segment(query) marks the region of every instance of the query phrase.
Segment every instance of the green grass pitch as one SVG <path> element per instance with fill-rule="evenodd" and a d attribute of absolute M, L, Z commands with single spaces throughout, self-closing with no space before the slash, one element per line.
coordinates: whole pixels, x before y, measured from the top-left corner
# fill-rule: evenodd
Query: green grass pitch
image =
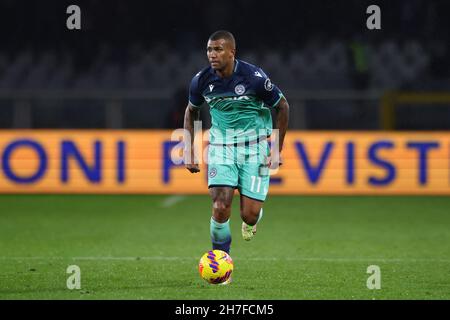
<path fill-rule="evenodd" d="M 265 213 L 255 237 L 251 242 L 245 242 L 240 235 L 239 197 L 235 196 L 231 221 L 233 240 L 231 254 L 235 264 L 232 284 L 228 286 L 209 285 L 200 278 L 197 269 L 199 259 L 203 253 L 210 249 L 209 228 L 211 206 L 209 196 L 182 196 L 0 195 L 0 299 L 287 299 L 450 299 L 450 197 L 333 197 L 269 196 L 265 205 Z M 81 290 L 69 290 L 66 286 L 68 265 L 78 265 L 81 270 Z M 368 290 L 367 284 L 369 265 L 379 265 L 381 273 L 381 289 Z"/>

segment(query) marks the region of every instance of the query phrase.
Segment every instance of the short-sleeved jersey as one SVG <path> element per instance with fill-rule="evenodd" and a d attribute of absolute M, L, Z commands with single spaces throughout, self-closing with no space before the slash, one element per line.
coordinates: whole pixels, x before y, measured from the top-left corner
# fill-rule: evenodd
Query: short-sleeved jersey
<path fill-rule="evenodd" d="M 207 67 L 195 75 L 190 84 L 189 101 L 193 106 L 199 108 L 205 100 L 210 107 L 211 120 L 210 143 L 223 143 L 228 144 L 238 142 L 252 141 L 261 136 L 269 136 L 272 131 L 272 119 L 269 107 L 275 107 L 283 96 L 282 92 L 271 81 L 261 69 L 244 61 L 236 59 L 233 73 L 230 77 L 224 78 L 219 77 L 211 67 Z"/>

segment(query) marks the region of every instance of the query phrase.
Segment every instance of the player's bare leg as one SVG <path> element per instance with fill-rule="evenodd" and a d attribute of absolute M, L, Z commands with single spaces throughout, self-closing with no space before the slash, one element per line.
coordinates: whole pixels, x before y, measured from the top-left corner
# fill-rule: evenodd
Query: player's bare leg
<path fill-rule="evenodd" d="M 213 249 L 223 250 L 229 254 L 231 242 L 231 234 L 229 224 L 229 220 L 231 213 L 231 207 L 234 193 L 234 189 L 230 187 L 211 187 L 209 190 L 212 200 L 212 215 L 210 223 L 210 232 Z"/>
<path fill-rule="evenodd" d="M 241 217 L 243 221 L 242 226 L 242 234 L 243 238 L 247 241 L 251 240 L 256 233 L 256 228 L 257 222 L 261 219 L 262 215 L 262 210 L 263 202 L 252 199 L 242 195 L 240 197 L 240 209 Z"/>

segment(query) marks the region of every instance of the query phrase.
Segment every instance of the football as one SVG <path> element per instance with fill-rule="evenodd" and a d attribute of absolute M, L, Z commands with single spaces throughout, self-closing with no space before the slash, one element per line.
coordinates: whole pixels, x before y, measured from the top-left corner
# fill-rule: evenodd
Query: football
<path fill-rule="evenodd" d="M 214 284 L 219 284 L 224 282 L 228 280 L 232 274 L 234 265 L 232 259 L 229 254 L 223 251 L 219 250 L 212 250 L 205 253 L 201 258 L 199 264 L 199 272 L 201 277 L 209 283 Z"/>

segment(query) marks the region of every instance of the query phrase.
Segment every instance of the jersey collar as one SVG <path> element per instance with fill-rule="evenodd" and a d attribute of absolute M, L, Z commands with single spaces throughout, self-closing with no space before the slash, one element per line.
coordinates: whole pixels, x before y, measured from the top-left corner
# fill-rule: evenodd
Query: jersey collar
<path fill-rule="evenodd" d="M 239 60 L 237 59 L 235 59 L 235 64 L 233 72 L 236 73 L 237 71 L 238 66 L 239 64 Z"/>
<path fill-rule="evenodd" d="M 240 61 L 237 59 L 235 59 L 235 66 L 234 64 L 233 74 L 229 77 L 231 78 L 236 72 L 237 74 L 238 68 L 239 64 L 240 66 Z M 213 68 L 211 66 L 210 68 L 210 73 L 212 74 L 218 78 L 220 78 L 215 72 Z"/>

